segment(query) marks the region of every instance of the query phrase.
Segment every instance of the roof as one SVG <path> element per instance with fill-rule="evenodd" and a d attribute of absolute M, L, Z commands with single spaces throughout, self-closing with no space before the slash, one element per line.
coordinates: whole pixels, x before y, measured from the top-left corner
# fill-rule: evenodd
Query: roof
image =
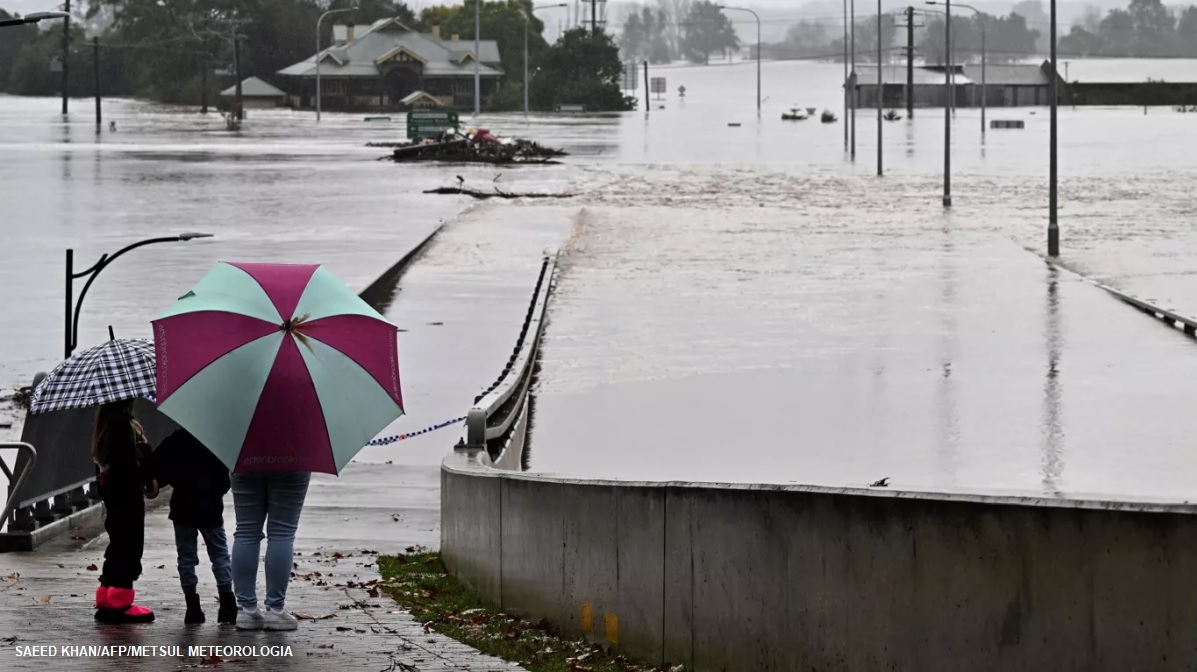
<path fill-rule="evenodd" d="M 1058 59 L 1059 74 L 1071 83 L 1145 83 L 1148 79 L 1173 83 L 1197 83 L 1197 59 L 1151 59 L 1120 58 L 1116 59 Z"/>
<path fill-rule="evenodd" d="M 428 76 L 474 76 L 473 41 L 445 41 L 428 34 L 415 32 L 395 19 L 381 19 L 360 33 L 355 26 L 355 40 L 329 48 L 321 52 L 320 72 L 322 76 L 339 77 L 374 77 L 380 75 L 380 66 L 392 58 L 411 58 L 422 63 L 424 74 Z M 482 76 L 493 77 L 503 75 L 498 66 L 500 59 L 497 43 L 491 39 L 480 42 L 481 61 L 479 71 Z M 313 56 L 279 71 L 280 76 L 315 77 L 317 59 Z"/>
<path fill-rule="evenodd" d="M 939 69 L 917 65 L 913 70 L 915 86 L 926 85 L 941 86 L 945 85 L 945 73 L 941 66 Z M 882 65 L 882 71 L 883 85 L 905 85 L 907 81 L 907 71 L 906 64 L 898 64 Z M 877 65 L 858 65 L 855 70 L 858 86 L 877 86 Z M 971 83 L 970 79 L 957 69 L 955 80 L 957 86 Z"/>
<path fill-rule="evenodd" d="M 281 90 L 256 77 L 249 77 L 241 82 L 242 92 L 242 98 L 263 97 L 285 97 L 287 94 Z M 232 97 L 236 95 L 236 87 L 235 85 L 221 92 L 221 96 L 226 97 Z"/>
<path fill-rule="evenodd" d="M 412 106 L 422 102 L 430 103 L 434 106 L 438 107 L 442 106 L 441 102 L 433 96 L 423 91 L 415 91 L 402 99 L 400 102 L 406 106 Z"/>
<path fill-rule="evenodd" d="M 985 69 L 984 78 L 987 86 L 1047 86 L 1050 80 L 1041 64 L 987 64 Z M 973 82 L 978 83 L 982 82 L 982 67 L 978 64 L 965 64 L 964 73 Z"/>

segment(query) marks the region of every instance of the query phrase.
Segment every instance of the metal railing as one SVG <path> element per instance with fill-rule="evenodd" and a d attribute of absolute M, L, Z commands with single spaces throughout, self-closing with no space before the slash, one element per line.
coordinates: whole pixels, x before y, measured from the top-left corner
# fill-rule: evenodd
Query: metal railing
<path fill-rule="evenodd" d="M 37 458 L 37 452 L 32 445 L 22 442 L 0 442 L 0 449 L 18 449 L 17 461 L 19 473 L 15 478 L 13 472 L 0 455 L 0 468 L 9 481 L 9 492 L 3 513 L 0 517 L 0 524 L 7 522 L 20 496 L 24 485 L 36 464 Z M 23 462 L 19 459 L 22 453 L 27 457 Z"/>
<path fill-rule="evenodd" d="M 528 400 L 539 346 L 546 320 L 546 312 L 556 266 L 556 252 L 546 254 L 516 345 L 504 368 L 493 384 L 476 397 L 474 405 L 467 414 L 466 428 L 456 447 L 460 449 L 484 451 L 492 467 L 520 470 L 528 412 Z"/>
<path fill-rule="evenodd" d="M 1101 283 L 1094 283 L 1123 302 L 1143 312 L 1164 322 L 1170 326 L 1181 329 L 1187 334 L 1191 336 L 1197 335 L 1197 321 L 1159 307 Z"/>

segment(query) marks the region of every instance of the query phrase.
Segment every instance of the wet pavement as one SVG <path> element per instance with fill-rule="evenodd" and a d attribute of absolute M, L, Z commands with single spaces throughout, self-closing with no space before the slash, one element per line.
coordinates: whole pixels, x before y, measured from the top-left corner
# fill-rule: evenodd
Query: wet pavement
<path fill-rule="evenodd" d="M 298 631 L 288 633 L 242 632 L 216 623 L 215 587 L 205 555 L 197 572 L 208 623 L 194 627 L 182 624 L 185 609 L 177 578 L 172 528 L 164 505 L 147 513 L 144 577 L 136 584 L 138 602 L 156 610 L 155 623 L 123 626 L 97 625 L 93 619 L 98 572 L 86 568 L 102 564 L 106 535 L 85 542 L 62 538 L 33 553 L 0 555 L 5 580 L 0 581 L 0 630 L 4 637 L 0 653 L 0 670 L 175 670 L 198 669 L 326 671 L 330 670 L 481 671 L 520 670 L 518 666 L 483 655 L 449 638 L 427 631 L 388 596 L 370 597 L 369 588 L 351 587 L 379 579 L 374 561 L 378 553 L 393 554 L 415 545 L 434 546 L 438 543 L 439 472 L 434 468 L 353 465 L 338 478 L 314 475 L 296 541 L 295 575 L 287 591 L 287 609 L 324 620 L 302 620 Z M 110 645 L 179 646 L 181 656 L 138 658 L 18 658 L 14 646 Z M 227 654 L 216 658 L 187 656 L 187 646 L 291 646 L 291 658 Z M 226 497 L 226 526 L 230 539 L 234 527 L 231 496 Z M 259 572 L 259 596 L 263 589 Z"/>
<path fill-rule="evenodd" d="M 1142 315 L 1071 272 L 1054 269 L 983 218 L 927 212 L 908 216 L 899 208 L 862 207 L 847 211 L 826 205 L 827 189 L 808 194 L 788 209 L 765 203 L 746 208 L 738 202 L 752 198 L 727 188 L 718 207 L 674 193 L 672 208 L 609 205 L 587 208 L 561 259 L 561 272 L 546 331 L 533 440 L 533 470 L 599 477 L 863 486 L 886 476 L 895 489 L 1180 500 L 1197 499 L 1197 457 L 1187 444 L 1197 425 L 1191 409 L 1197 358 L 1193 340 Z M 857 185 L 843 181 L 840 195 L 852 197 Z"/>

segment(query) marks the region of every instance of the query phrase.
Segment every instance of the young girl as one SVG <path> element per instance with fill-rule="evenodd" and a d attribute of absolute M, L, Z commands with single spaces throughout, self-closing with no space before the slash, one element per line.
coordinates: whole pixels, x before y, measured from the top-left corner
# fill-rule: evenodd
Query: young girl
<path fill-rule="evenodd" d="M 145 508 L 143 497 L 156 498 L 158 490 L 150 462 L 152 453 L 141 426 L 134 418 L 132 399 L 104 405 L 97 410 L 93 433 L 93 459 L 100 469 L 97 480 L 100 495 L 106 510 L 104 526 L 109 538 L 96 598 L 96 620 L 105 623 L 127 623 L 152 622 L 155 616 L 151 610 L 134 604 L 135 592 L 132 585 L 142 573 L 141 560 L 143 552 Z"/>

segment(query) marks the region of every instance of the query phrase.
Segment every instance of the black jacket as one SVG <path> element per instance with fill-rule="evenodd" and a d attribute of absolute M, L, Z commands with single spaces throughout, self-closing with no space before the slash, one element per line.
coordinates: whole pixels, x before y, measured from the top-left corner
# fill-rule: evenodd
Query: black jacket
<path fill-rule="evenodd" d="M 223 526 L 223 497 L 230 489 L 230 478 L 228 468 L 190 433 L 180 429 L 163 440 L 154 452 L 155 473 L 160 487 L 169 485 L 173 487 L 170 503 L 170 519 L 178 523 L 199 529 Z"/>

